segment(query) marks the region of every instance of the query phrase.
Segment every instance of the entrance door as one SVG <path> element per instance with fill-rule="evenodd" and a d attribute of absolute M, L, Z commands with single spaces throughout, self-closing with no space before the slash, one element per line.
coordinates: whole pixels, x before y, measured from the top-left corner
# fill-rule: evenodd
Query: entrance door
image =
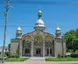
<path fill-rule="evenodd" d="M 31 49 L 27 48 L 25 50 L 25 56 L 30 56 L 30 50 Z"/>
<path fill-rule="evenodd" d="M 36 50 L 36 56 L 41 56 L 41 50 L 42 49 L 38 48 Z"/>

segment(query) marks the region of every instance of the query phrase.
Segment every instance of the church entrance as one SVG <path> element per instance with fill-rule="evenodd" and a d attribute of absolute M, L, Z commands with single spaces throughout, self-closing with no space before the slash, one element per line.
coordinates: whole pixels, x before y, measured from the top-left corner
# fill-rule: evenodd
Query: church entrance
<path fill-rule="evenodd" d="M 36 56 L 41 56 L 41 48 L 36 48 Z"/>

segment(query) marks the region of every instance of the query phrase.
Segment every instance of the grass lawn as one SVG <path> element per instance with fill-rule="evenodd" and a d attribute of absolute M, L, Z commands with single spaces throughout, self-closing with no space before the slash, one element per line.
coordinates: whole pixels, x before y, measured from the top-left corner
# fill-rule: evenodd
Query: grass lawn
<path fill-rule="evenodd" d="M 6 62 L 22 62 L 28 59 L 29 58 L 8 58 L 8 59 L 4 61 Z M 0 62 L 2 61 L 1 59 Z"/>
<path fill-rule="evenodd" d="M 44 59 L 47 61 L 78 61 L 78 58 L 46 58 L 48 59 Z"/>

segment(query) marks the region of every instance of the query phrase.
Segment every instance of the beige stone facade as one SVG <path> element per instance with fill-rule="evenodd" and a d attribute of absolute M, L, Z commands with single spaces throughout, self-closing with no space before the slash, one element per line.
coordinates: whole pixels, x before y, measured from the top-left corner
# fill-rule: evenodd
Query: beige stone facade
<path fill-rule="evenodd" d="M 66 44 L 64 39 L 61 35 L 61 31 L 59 27 L 56 29 L 56 33 L 54 34 L 57 36 L 53 37 L 55 36 L 51 34 L 46 32 L 45 29 L 45 25 L 41 18 L 42 13 L 40 10 L 38 13 L 38 19 L 36 23 L 34 28 L 35 30 L 29 33 L 22 35 L 22 31 L 20 27 L 17 29 L 16 34 L 16 38 L 15 39 L 11 39 L 11 46 L 10 50 L 11 48 L 10 55 L 15 56 L 17 54 L 19 54 L 20 57 L 24 57 L 22 56 L 27 57 L 56 57 L 59 55 L 57 54 L 65 55 L 66 53 Z"/>

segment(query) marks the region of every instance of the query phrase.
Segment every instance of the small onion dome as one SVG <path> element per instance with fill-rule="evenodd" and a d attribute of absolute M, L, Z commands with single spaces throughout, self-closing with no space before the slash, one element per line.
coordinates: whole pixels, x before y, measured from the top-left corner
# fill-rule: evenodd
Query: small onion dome
<path fill-rule="evenodd" d="M 18 30 L 22 30 L 19 26 L 17 29 Z"/>
<path fill-rule="evenodd" d="M 58 26 L 56 29 L 57 30 L 61 30 Z"/>

